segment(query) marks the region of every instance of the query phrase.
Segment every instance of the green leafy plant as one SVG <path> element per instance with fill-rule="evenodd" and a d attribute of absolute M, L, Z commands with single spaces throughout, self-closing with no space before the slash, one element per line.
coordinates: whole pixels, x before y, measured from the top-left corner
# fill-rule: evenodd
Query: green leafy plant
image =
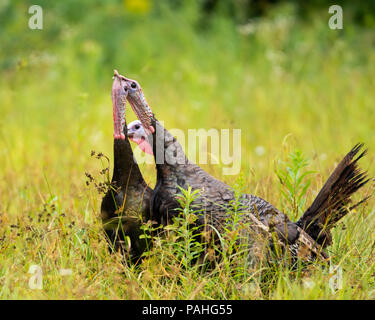
<path fill-rule="evenodd" d="M 173 230 L 176 234 L 175 252 L 182 265 L 187 268 L 192 266 L 203 253 L 205 248 L 202 242 L 201 227 L 195 223 L 201 210 L 194 205 L 193 202 L 199 195 L 200 190 L 193 190 L 189 185 L 187 190 L 179 187 L 181 193 L 177 196 L 177 200 L 181 206 L 179 215 L 174 218 L 174 222 L 172 226 L 167 226 L 166 229 Z"/>
<path fill-rule="evenodd" d="M 278 161 L 275 171 L 280 181 L 282 198 L 287 205 L 287 208 L 291 208 L 289 211 L 289 215 L 292 220 L 295 221 L 303 211 L 306 201 L 306 193 L 311 183 L 311 175 L 315 172 L 307 170 L 308 165 L 308 161 L 300 150 L 296 149 L 295 151 L 289 153 L 285 161 Z"/>
<path fill-rule="evenodd" d="M 180 187 L 180 194 L 178 194 L 176 198 L 181 207 L 176 209 L 179 213 L 174 217 L 172 222 L 166 226 L 153 226 L 152 222 L 150 221 L 141 227 L 144 233 L 141 238 L 153 239 L 152 234 L 156 234 L 160 235 L 156 239 L 156 247 L 162 248 L 162 250 L 169 253 L 169 256 L 172 256 L 174 261 L 186 269 L 194 268 L 200 256 L 204 253 L 205 245 L 202 241 L 202 227 L 195 223 L 201 210 L 194 205 L 193 202 L 199 195 L 199 190 L 194 190 L 194 192 L 190 186 L 186 190 Z M 146 258 L 152 256 L 154 252 L 147 251 L 143 254 Z"/>

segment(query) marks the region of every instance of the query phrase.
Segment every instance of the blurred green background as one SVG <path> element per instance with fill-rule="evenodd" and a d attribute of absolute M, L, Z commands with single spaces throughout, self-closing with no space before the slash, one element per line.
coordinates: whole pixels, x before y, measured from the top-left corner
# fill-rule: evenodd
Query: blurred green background
<path fill-rule="evenodd" d="M 39 1 L 44 16 L 43 30 L 31 30 L 28 26 L 30 1 L 0 1 L 1 29 L 0 76 L 0 143 L 1 205 L 7 212 L 22 188 L 46 190 L 45 176 L 56 190 L 74 190 L 73 194 L 81 194 L 84 170 L 95 165 L 89 156 L 92 148 L 112 155 L 112 123 L 110 91 L 113 68 L 139 81 L 153 110 L 168 128 L 242 128 L 242 171 L 247 175 L 254 168 L 257 180 L 272 172 L 272 160 L 279 155 L 284 137 L 291 133 L 298 147 L 309 157 L 325 153 L 328 168 L 358 140 L 373 147 L 375 126 L 374 91 L 375 58 L 374 49 L 374 5 L 369 2 L 354 4 L 343 2 L 344 30 L 328 29 L 328 6 L 321 1 L 302 5 L 295 1 L 153 1 L 149 0 L 101 1 Z M 254 151 L 257 146 L 263 146 L 266 153 L 259 158 Z M 229 182 L 236 177 L 222 177 Z M 135 117 L 129 111 L 129 121 Z M 151 168 L 149 179 L 154 179 Z"/>
<path fill-rule="evenodd" d="M 44 17 L 42 30 L 31 30 L 28 26 L 30 1 L 1 1 L 0 5 L 1 29 L 0 76 L 0 163 L 1 211 L 19 212 L 19 194 L 33 198 L 48 191 L 48 181 L 54 193 L 61 193 L 71 202 L 84 194 L 84 172 L 101 166 L 90 158 L 90 150 L 96 150 L 112 156 L 112 109 L 110 97 L 111 77 L 114 68 L 141 83 L 147 98 L 158 118 L 165 121 L 166 128 L 240 128 L 242 132 L 242 172 L 251 185 L 273 174 L 273 158 L 280 156 L 283 141 L 286 136 L 311 159 L 323 154 L 320 170 L 331 169 L 335 161 L 358 140 L 372 147 L 375 141 L 374 77 L 375 73 L 374 26 L 374 6 L 365 1 L 360 4 L 343 3 L 344 27 L 341 31 L 328 29 L 328 6 L 319 0 L 307 6 L 291 1 L 157 1 L 145 0 L 105 1 L 39 1 Z M 220 177 L 220 166 L 211 166 L 208 170 L 230 183 L 237 177 Z M 146 179 L 152 184 L 155 178 L 152 166 L 146 166 Z M 263 196 L 275 200 L 275 191 L 266 184 L 259 184 L 267 186 Z M 128 121 L 134 119 L 133 113 L 128 112 Z M 255 152 L 260 145 L 262 152 Z"/>
<path fill-rule="evenodd" d="M 370 155 L 364 162 L 364 168 L 374 175 L 373 163 L 375 152 L 375 2 L 335 1 L 344 8 L 343 30 L 331 30 L 328 26 L 329 15 L 326 1 L 314 1 L 302 4 L 298 1 L 238 1 L 96 0 L 32 1 L 0 0 L 0 216 L 3 222 L 10 222 L 37 211 L 52 195 L 56 195 L 61 209 L 76 220 L 86 223 L 98 222 L 101 196 L 85 186 L 85 171 L 96 173 L 104 166 L 90 155 L 91 150 L 101 151 L 112 157 L 112 107 L 110 95 L 113 69 L 140 82 L 154 112 L 167 128 L 179 128 L 186 131 L 190 128 L 240 128 L 242 132 L 242 172 L 248 192 L 256 193 L 277 206 L 281 203 L 274 161 L 282 157 L 286 149 L 300 149 L 310 160 L 311 169 L 317 172 L 309 197 L 314 195 L 337 161 L 359 140 L 370 146 Z M 43 8 L 43 30 L 30 30 L 28 8 L 35 3 Z M 222 176 L 220 166 L 206 166 L 210 173 L 231 184 L 239 177 Z M 153 166 L 142 165 L 146 178 L 151 184 L 156 180 Z M 128 122 L 136 117 L 129 111 Z"/>

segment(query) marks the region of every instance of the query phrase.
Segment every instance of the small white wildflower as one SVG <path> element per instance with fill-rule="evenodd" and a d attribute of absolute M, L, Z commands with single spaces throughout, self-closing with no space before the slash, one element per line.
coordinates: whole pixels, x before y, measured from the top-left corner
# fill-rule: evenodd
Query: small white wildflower
<path fill-rule="evenodd" d="M 257 146 L 255 149 L 255 151 L 256 155 L 261 156 L 263 156 L 264 155 L 266 151 L 264 147 L 262 146 Z"/>
<path fill-rule="evenodd" d="M 314 287 L 315 286 L 315 282 L 311 280 L 304 280 L 303 282 L 303 286 L 308 289 L 310 289 Z"/>
<path fill-rule="evenodd" d="M 61 276 L 67 276 L 72 274 L 72 269 L 60 269 L 59 272 Z"/>

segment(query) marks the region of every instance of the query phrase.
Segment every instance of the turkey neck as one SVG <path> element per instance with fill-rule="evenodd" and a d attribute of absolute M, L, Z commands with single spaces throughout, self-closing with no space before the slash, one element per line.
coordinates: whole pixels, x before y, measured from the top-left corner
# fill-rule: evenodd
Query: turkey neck
<path fill-rule="evenodd" d="M 134 159 L 133 152 L 125 129 L 125 139 L 114 139 L 114 168 L 113 173 L 112 182 L 116 182 L 118 187 L 125 187 L 131 185 L 137 186 L 140 183 L 144 181 L 138 166 Z M 126 122 L 125 125 L 126 128 Z"/>
<path fill-rule="evenodd" d="M 185 173 L 186 166 L 192 164 L 187 158 L 182 147 L 175 137 L 159 123 L 159 121 L 153 118 L 152 124 L 155 128 L 155 132 L 149 136 L 149 141 L 151 144 L 153 149 L 153 153 L 157 171 L 157 181 L 166 179 L 170 180 L 175 177 Z"/>

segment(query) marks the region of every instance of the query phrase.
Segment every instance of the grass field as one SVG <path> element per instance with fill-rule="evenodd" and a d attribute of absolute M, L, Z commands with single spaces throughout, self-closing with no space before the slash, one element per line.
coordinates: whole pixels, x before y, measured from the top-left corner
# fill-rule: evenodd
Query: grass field
<path fill-rule="evenodd" d="M 120 255 L 108 253 L 100 218 L 101 197 L 93 187 L 86 187 L 86 171 L 101 179 L 99 172 L 106 164 L 90 156 L 91 150 L 99 151 L 113 158 L 111 86 L 113 68 L 139 81 L 153 110 L 168 128 L 218 128 L 241 129 L 241 176 L 222 176 L 220 164 L 204 167 L 212 174 L 231 185 L 242 179 L 245 191 L 262 197 L 287 213 L 294 212 L 275 173 L 292 152 L 299 149 L 308 161 L 307 171 L 312 171 L 311 184 L 303 200 L 308 206 L 336 164 L 355 143 L 364 142 L 369 148 L 368 156 L 361 161 L 361 167 L 374 177 L 375 143 L 375 35 L 373 30 L 353 24 L 350 15 L 345 16 L 344 30 L 329 30 L 327 10 L 315 12 L 301 20 L 292 5 L 277 6 L 269 15 L 241 26 L 224 17 L 213 17 L 203 25 L 194 6 L 172 11 L 162 5 L 157 12 L 144 13 L 142 7 L 130 12 L 119 2 L 82 1 L 82 10 L 70 0 L 69 5 L 40 1 L 44 11 L 44 30 L 30 30 L 27 26 L 29 4 L 17 2 L 0 6 L 1 21 L 0 82 L 0 299 L 359 299 L 375 299 L 375 212 L 373 198 L 335 228 L 333 245 L 329 249 L 333 264 L 342 269 L 342 288 L 332 292 L 329 285 L 329 268 L 315 265 L 302 272 L 293 272 L 281 267 L 277 267 L 266 289 L 261 286 L 262 269 L 234 272 L 227 263 L 203 274 L 194 266 L 185 269 L 175 257 L 175 247 L 166 240 L 160 240 L 140 266 L 122 264 Z M 31 265 L 39 265 L 43 273 L 43 289 L 29 289 L 31 276 L 28 272 Z M 141 165 L 145 178 L 151 185 L 156 181 L 153 165 Z M 371 194 L 374 185 L 371 181 L 355 198 Z M 72 269 L 72 275 L 61 276 L 60 269 Z M 136 117 L 129 111 L 128 122 Z"/>

